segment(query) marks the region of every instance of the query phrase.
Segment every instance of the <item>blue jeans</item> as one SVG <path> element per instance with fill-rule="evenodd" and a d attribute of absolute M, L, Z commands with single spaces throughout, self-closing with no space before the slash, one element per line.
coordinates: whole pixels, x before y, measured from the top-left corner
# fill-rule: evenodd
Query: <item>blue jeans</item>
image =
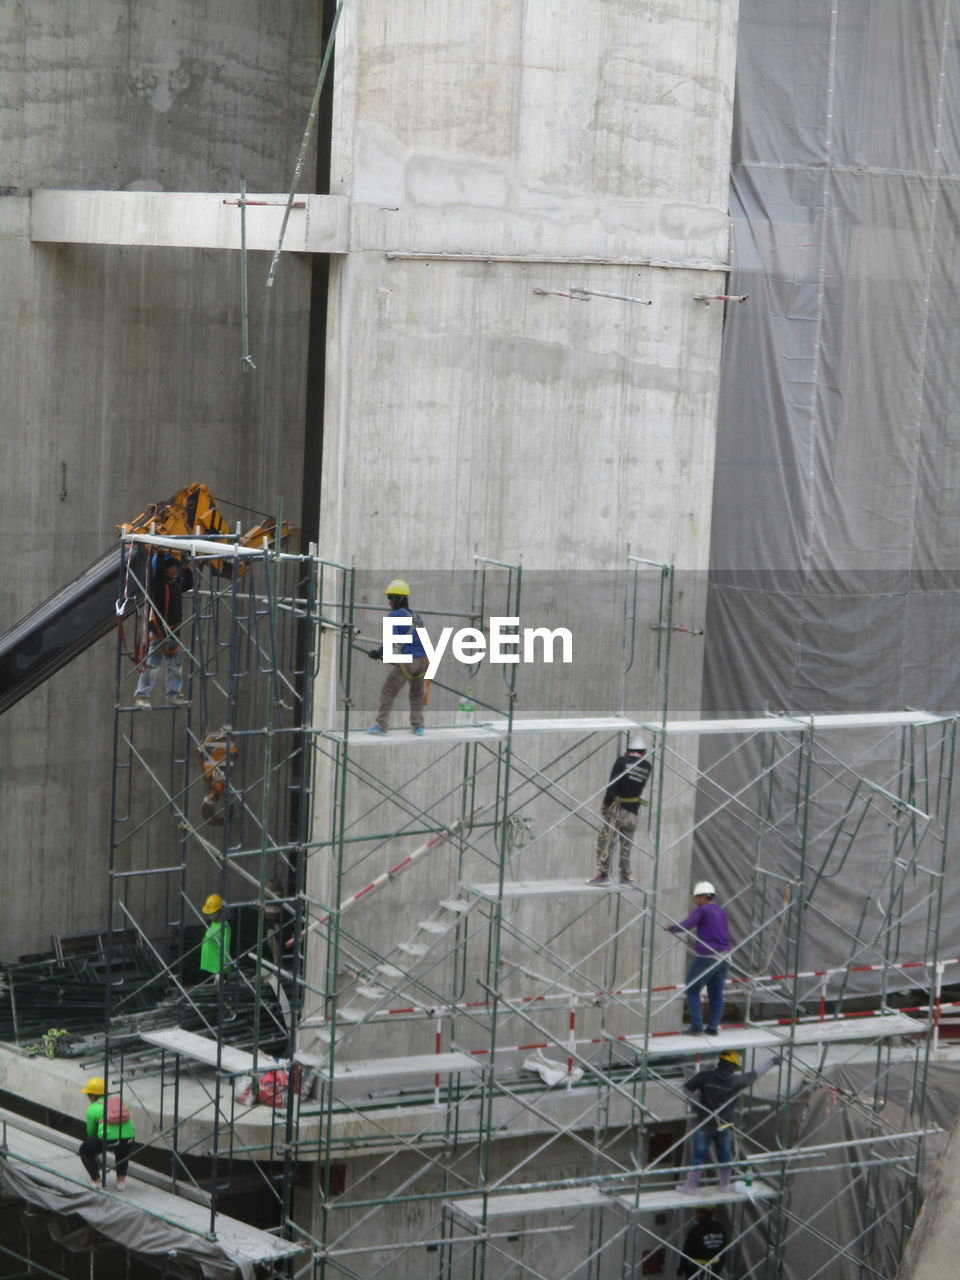
<path fill-rule="evenodd" d="M 732 1126 L 718 1128 L 714 1121 L 710 1120 L 695 1130 L 692 1136 L 692 1165 L 703 1166 L 707 1162 L 711 1141 L 714 1146 L 717 1164 L 723 1167 L 729 1167 L 732 1160 Z"/>
<path fill-rule="evenodd" d="M 700 993 L 704 985 L 707 989 L 709 1029 L 715 1030 L 719 1027 L 724 1005 L 724 990 L 728 969 L 728 962 L 712 957 L 695 955 L 690 961 L 685 978 L 686 998 L 690 1014 L 690 1030 L 694 1032 L 703 1031 Z"/>
<path fill-rule="evenodd" d="M 182 654 L 178 645 L 173 653 L 165 653 L 165 647 L 170 643 L 165 637 L 151 641 L 147 658 L 135 690 L 135 696 L 149 697 L 152 692 L 159 667 L 163 666 L 165 695 L 168 701 L 181 694 L 182 684 L 181 664 Z"/>

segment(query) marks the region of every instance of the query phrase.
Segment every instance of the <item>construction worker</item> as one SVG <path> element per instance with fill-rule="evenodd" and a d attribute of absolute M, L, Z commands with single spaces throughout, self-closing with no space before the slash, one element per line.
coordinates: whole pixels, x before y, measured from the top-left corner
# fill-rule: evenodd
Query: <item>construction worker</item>
<path fill-rule="evenodd" d="M 586 884 L 601 886 L 609 884 L 609 867 L 613 847 L 619 837 L 619 878 L 621 884 L 632 884 L 631 865 L 632 837 L 636 829 L 642 794 L 652 770 L 652 765 L 646 758 L 647 743 L 641 734 L 635 734 L 630 738 L 626 752 L 618 757 L 613 767 L 601 808 L 602 826 L 596 848 L 596 873 Z"/>
<path fill-rule="evenodd" d="M 714 1147 L 719 1170 L 720 1189 L 728 1188 L 731 1180 L 732 1138 L 737 1106 L 737 1096 L 741 1091 L 784 1059 L 779 1055 L 773 1056 L 755 1071 L 739 1072 L 740 1054 L 736 1049 L 721 1051 L 715 1067 L 698 1072 L 683 1084 L 694 1110 L 695 1124 L 692 1136 L 692 1169 L 677 1189 L 692 1195 L 697 1191 L 711 1143 Z"/>
<path fill-rule="evenodd" d="M 407 620 L 405 625 L 394 624 L 395 650 L 403 654 L 403 661 L 392 665 L 381 689 L 379 706 L 375 723 L 368 730 L 369 734 L 382 735 L 387 734 L 392 704 L 406 680 L 409 686 L 410 721 L 414 735 L 423 736 L 424 676 L 429 664 L 424 647 L 417 633 L 417 628 L 423 625 L 422 618 L 409 609 L 410 587 L 404 579 L 393 579 L 384 592 L 390 605 L 389 618 Z M 368 651 L 368 657 L 383 659 L 383 646 Z"/>
<path fill-rule="evenodd" d="M 115 1153 L 116 1160 L 117 1190 L 121 1191 L 125 1189 L 129 1158 L 135 1131 L 129 1112 L 119 1098 L 111 1098 L 105 1114 L 104 1100 L 105 1083 L 102 1077 L 91 1077 L 81 1091 L 92 1099 L 86 1110 L 86 1136 L 79 1148 L 79 1155 L 94 1189 L 102 1189 L 101 1171 L 104 1149 Z"/>
<path fill-rule="evenodd" d="M 192 589 L 193 581 L 192 570 L 183 567 L 177 557 L 172 555 L 157 555 L 152 558 L 152 584 L 150 593 L 151 607 L 149 624 L 150 636 L 149 651 L 135 691 L 134 702 L 136 707 L 148 710 L 151 706 L 151 696 L 158 668 L 163 665 L 165 698 L 168 706 L 187 706 L 190 700 L 182 694 L 181 649 L 177 634 L 183 620 L 183 593 Z"/>
<path fill-rule="evenodd" d="M 722 1275 L 724 1260 L 721 1256 L 729 1244 L 728 1234 L 716 1217 L 714 1205 L 702 1205 L 695 1208 L 694 1213 L 695 1221 L 688 1230 L 682 1249 L 683 1256 L 680 1260 L 676 1273 L 678 1280 L 706 1280 L 706 1277 Z"/>
<path fill-rule="evenodd" d="M 715 902 L 716 890 L 710 881 L 700 881 L 694 886 L 693 895 L 695 909 L 681 924 L 666 926 L 670 933 L 696 933 L 694 952 L 688 966 L 685 979 L 685 992 L 689 1013 L 690 1024 L 689 1029 L 692 1034 L 717 1035 L 724 1005 L 724 990 L 728 969 L 726 957 L 730 949 L 729 927 L 726 912 Z M 700 992 L 705 985 L 707 989 L 708 1007 L 708 1025 L 704 1029 Z"/>
<path fill-rule="evenodd" d="M 203 972 L 218 976 L 228 968 L 230 963 L 231 925 L 222 919 L 224 905 L 222 897 L 214 892 L 207 897 L 201 909 L 202 914 L 207 918 L 207 928 L 201 943 L 200 960 L 200 968 Z"/>

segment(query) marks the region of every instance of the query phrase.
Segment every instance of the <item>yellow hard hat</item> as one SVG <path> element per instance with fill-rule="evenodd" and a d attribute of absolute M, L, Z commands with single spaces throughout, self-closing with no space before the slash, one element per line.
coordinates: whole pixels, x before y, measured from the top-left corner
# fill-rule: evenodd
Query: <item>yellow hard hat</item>
<path fill-rule="evenodd" d="M 739 1052 L 733 1049 L 723 1050 L 718 1056 L 720 1060 L 729 1062 L 736 1066 L 740 1066 L 741 1060 Z"/>
<path fill-rule="evenodd" d="M 221 896 L 215 893 L 207 897 L 201 909 L 202 914 L 209 915 L 214 914 L 222 909 L 224 904 Z"/>
<path fill-rule="evenodd" d="M 385 589 L 384 594 L 388 596 L 395 595 L 410 596 L 410 588 L 407 582 L 398 578 L 391 581 Z"/>
<path fill-rule="evenodd" d="M 102 1077 L 91 1077 L 82 1088 L 83 1093 L 93 1096 L 102 1096 L 105 1092 L 105 1083 Z"/>

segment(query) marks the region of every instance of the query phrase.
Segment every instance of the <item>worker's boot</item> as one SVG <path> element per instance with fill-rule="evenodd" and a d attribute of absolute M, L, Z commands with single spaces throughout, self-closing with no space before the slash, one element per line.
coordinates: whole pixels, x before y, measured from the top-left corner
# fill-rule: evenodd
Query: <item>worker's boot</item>
<path fill-rule="evenodd" d="M 729 1167 L 719 1169 L 719 1190 L 729 1190 L 731 1185 L 732 1172 Z"/>
<path fill-rule="evenodd" d="M 682 1181 L 676 1189 L 686 1194 L 694 1194 L 698 1191 L 700 1180 L 702 1175 L 700 1170 L 693 1170 L 688 1172 L 683 1182 Z"/>

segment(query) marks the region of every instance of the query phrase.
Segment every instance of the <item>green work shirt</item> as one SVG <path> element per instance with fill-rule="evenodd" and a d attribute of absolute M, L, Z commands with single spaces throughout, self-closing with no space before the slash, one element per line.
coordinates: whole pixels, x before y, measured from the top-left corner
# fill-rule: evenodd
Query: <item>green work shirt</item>
<path fill-rule="evenodd" d="M 87 1137 L 104 1137 L 104 1103 L 102 1099 L 98 1099 L 89 1105 L 86 1114 L 86 1129 Z M 131 1139 L 135 1136 L 135 1130 L 131 1121 L 127 1121 L 121 1124 L 112 1124 L 106 1125 L 106 1141 L 115 1141 L 122 1138 Z"/>
<path fill-rule="evenodd" d="M 217 975 L 229 966 L 231 931 L 229 923 L 215 921 L 208 926 L 201 945 L 200 962 L 200 970 Z"/>

